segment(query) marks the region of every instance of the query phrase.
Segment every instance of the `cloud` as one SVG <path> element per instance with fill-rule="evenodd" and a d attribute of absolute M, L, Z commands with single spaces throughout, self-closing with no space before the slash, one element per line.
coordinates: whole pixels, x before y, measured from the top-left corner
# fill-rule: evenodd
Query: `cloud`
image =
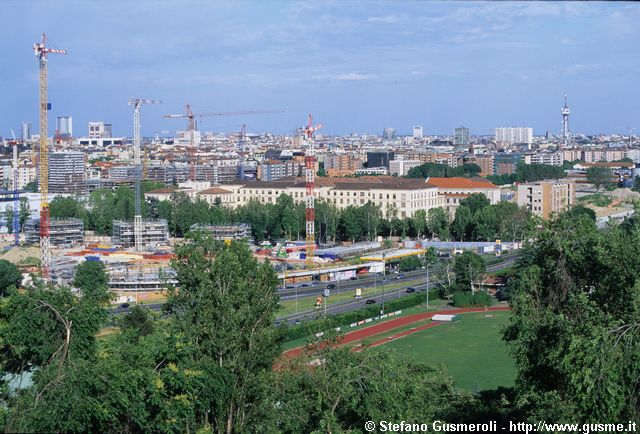
<path fill-rule="evenodd" d="M 376 76 L 357 73 L 349 73 L 345 74 L 341 74 L 336 77 L 337 80 L 342 81 L 359 81 L 371 79 L 375 77 Z"/>

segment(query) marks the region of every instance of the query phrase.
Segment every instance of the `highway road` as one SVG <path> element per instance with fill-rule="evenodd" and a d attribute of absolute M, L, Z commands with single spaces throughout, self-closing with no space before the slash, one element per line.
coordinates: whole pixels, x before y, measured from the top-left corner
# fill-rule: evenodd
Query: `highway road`
<path fill-rule="evenodd" d="M 296 298 L 308 301 L 312 297 L 321 295 L 328 284 L 336 284 L 335 288 L 331 289 L 331 297 L 338 293 L 349 299 L 354 296 L 356 288 L 369 288 L 377 286 L 381 288 L 387 285 L 403 284 L 400 288 L 395 288 L 389 291 L 386 300 L 396 299 L 400 296 L 410 295 L 404 290 L 410 286 L 419 291 L 426 291 L 426 269 L 421 269 L 408 272 L 404 272 L 397 274 L 389 274 L 377 277 L 373 274 L 368 274 L 355 280 L 350 280 L 323 282 L 318 282 L 312 286 L 302 286 L 278 291 L 281 300 L 292 300 Z M 329 305 L 326 310 L 327 315 L 332 315 L 369 306 L 365 304 L 367 299 L 373 298 L 377 305 L 381 306 L 381 295 L 376 296 L 366 296 L 358 300 L 353 299 L 340 303 Z M 324 314 L 324 310 L 308 310 L 294 314 L 278 318 L 278 322 L 292 323 L 314 319 Z M 504 256 L 504 261 L 487 267 L 487 271 L 491 272 L 512 266 L 518 255 Z M 128 307 L 117 306 L 111 309 L 111 314 L 117 315 L 127 313 L 135 303 L 131 302 Z M 164 302 L 144 304 L 145 307 L 155 311 L 161 311 Z M 434 269 L 430 267 L 430 289 L 439 282 L 432 273 Z M 397 275 L 402 275 L 402 279 L 396 279 Z"/>
<path fill-rule="evenodd" d="M 397 284 L 398 282 L 407 283 L 399 289 L 395 288 L 385 293 L 385 300 L 389 301 L 412 294 L 406 292 L 406 288 L 410 286 L 416 289 L 417 292 L 426 290 L 426 270 L 417 270 L 411 273 L 402 273 L 408 276 L 403 279 L 390 281 L 386 284 Z M 382 299 L 381 295 L 365 297 L 358 300 L 353 299 L 342 303 L 338 303 L 327 306 L 326 311 L 327 315 L 333 315 L 370 306 L 366 304 L 366 300 L 372 298 L 376 301 L 375 305 L 382 307 Z M 310 310 L 278 318 L 278 322 L 284 322 L 292 324 L 298 321 L 302 322 L 320 317 L 324 315 L 324 309 Z M 513 255 L 503 262 L 486 267 L 488 272 L 494 272 L 512 266 L 518 257 Z M 432 290 L 439 281 L 431 274 L 430 274 L 429 285 Z M 356 287 L 370 287 L 374 284 L 365 285 L 361 284 L 366 280 L 362 279 Z M 416 277 L 423 277 L 423 283 L 416 283 Z M 323 285 L 320 290 L 322 292 Z M 380 281 L 377 285 L 380 286 Z"/>

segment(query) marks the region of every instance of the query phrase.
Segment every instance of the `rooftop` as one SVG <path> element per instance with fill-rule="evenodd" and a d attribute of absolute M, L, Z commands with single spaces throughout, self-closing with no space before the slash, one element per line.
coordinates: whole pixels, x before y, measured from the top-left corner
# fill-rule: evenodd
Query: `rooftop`
<path fill-rule="evenodd" d="M 499 187 L 489 182 L 476 181 L 468 178 L 457 177 L 447 178 L 441 178 L 431 177 L 427 179 L 428 183 L 441 188 L 473 189 L 498 189 Z"/>

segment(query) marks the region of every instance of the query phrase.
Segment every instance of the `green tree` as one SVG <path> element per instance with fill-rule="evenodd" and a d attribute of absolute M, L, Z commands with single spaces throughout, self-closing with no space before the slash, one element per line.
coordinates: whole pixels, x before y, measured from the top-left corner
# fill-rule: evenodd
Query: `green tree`
<path fill-rule="evenodd" d="M 485 272 L 486 270 L 486 266 L 484 260 L 480 255 L 466 251 L 455 258 L 454 264 L 455 280 L 456 286 L 458 291 L 462 291 L 473 290 L 473 283 L 478 281 Z"/>
<path fill-rule="evenodd" d="M 468 397 L 456 391 L 451 379 L 444 371 L 432 368 L 415 361 L 392 357 L 390 353 L 383 351 L 368 351 L 352 352 L 345 348 L 334 349 L 331 345 L 315 342 L 307 347 L 306 354 L 289 362 L 281 369 L 273 373 L 273 386 L 264 388 L 261 423 L 254 430 L 265 432 L 295 433 L 310 432 L 341 432 L 360 431 L 368 420 L 418 420 L 428 423 L 439 418 L 446 419 L 458 408 L 470 403 Z"/>
<path fill-rule="evenodd" d="M 25 198 L 20 198 L 19 213 L 19 219 L 21 230 L 24 231 L 24 226 L 27 221 L 30 217 L 31 211 L 29 203 L 27 199 Z"/>
<path fill-rule="evenodd" d="M 108 277 L 105 270 L 104 264 L 100 261 L 84 261 L 77 265 L 75 269 L 75 274 L 73 282 L 74 286 L 82 290 L 84 294 L 94 294 L 98 291 L 106 291 L 108 287 Z"/>
<path fill-rule="evenodd" d="M 255 391 L 261 387 L 260 379 L 271 371 L 274 360 L 279 353 L 276 330 L 273 325 L 275 313 L 278 306 L 276 291 L 278 280 L 272 267 L 267 261 L 259 265 L 246 244 L 233 242 L 228 246 L 221 245 L 205 234 L 196 233 L 190 241 L 176 248 L 176 259 L 172 264 L 177 273 L 179 290 L 170 290 L 168 302 L 174 314 L 176 332 L 185 337 L 186 343 L 192 350 L 193 360 L 205 364 L 212 364 L 224 371 L 229 385 L 229 395 L 223 408 L 210 408 L 210 418 L 214 431 L 231 433 L 250 430 L 249 425 L 255 406 Z"/>
<path fill-rule="evenodd" d="M 408 257 L 402 258 L 399 263 L 399 267 L 401 271 L 405 272 L 408 271 L 412 271 L 420 268 L 421 267 L 421 263 L 420 259 L 416 256 L 410 256 Z"/>
<path fill-rule="evenodd" d="M 455 238 L 461 241 L 468 240 L 471 238 L 473 232 L 474 224 L 473 219 L 473 215 L 470 209 L 466 206 L 460 205 L 456 211 L 455 217 L 450 227 L 451 232 Z"/>
<path fill-rule="evenodd" d="M 62 218 L 84 218 L 84 213 L 85 213 L 83 205 L 74 197 L 61 196 L 57 196 L 49 203 L 51 217 Z"/>
<path fill-rule="evenodd" d="M 472 214 L 476 212 L 485 207 L 490 205 L 490 202 L 486 195 L 479 193 L 473 193 L 468 197 L 460 201 L 460 206 L 466 206 L 470 210 Z"/>
<path fill-rule="evenodd" d="M 300 232 L 299 221 L 294 204 L 293 198 L 289 195 L 285 194 L 281 194 L 276 201 L 276 209 L 277 215 L 276 219 L 284 232 L 285 237 L 289 240 L 297 239 Z M 281 234 L 273 234 L 275 238 L 279 238 Z"/>
<path fill-rule="evenodd" d="M 448 240 L 450 236 L 449 229 L 449 215 L 444 208 L 439 207 L 430 209 L 428 213 L 428 224 L 427 222 L 428 229 L 431 234 L 432 239 L 435 235 L 440 240 Z"/>
<path fill-rule="evenodd" d="M 18 288 L 22 281 L 22 275 L 16 265 L 4 259 L 0 259 L 0 294 L 5 295 L 10 287 Z"/>
<path fill-rule="evenodd" d="M 13 208 L 10 204 L 5 207 L 5 216 L 6 226 L 9 234 L 13 234 L 13 223 L 12 225 L 13 219 Z"/>
<path fill-rule="evenodd" d="M 152 334 L 154 330 L 153 318 L 151 317 L 149 309 L 140 306 L 140 305 L 136 305 L 131 308 L 129 312 L 120 319 L 120 326 L 123 332 L 132 334 L 137 341 L 141 337 Z"/>
<path fill-rule="evenodd" d="M 640 267 L 640 233 L 637 225 L 615 226 L 603 232 L 599 231 L 589 216 L 578 217 L 564 214 L 544 223 L 538 231 L 535 241 L 528 245 L 520 257 L 513 281 L 512 316 L 504 335 L 514 356 L 518 370 L 516 389 L 521 408 L 530 419 L 551 417 L 555 420 L 572 420 L 576 423 L 594 422 L 598 420 L 639 420 L 640 410 L 637 389 L 640 385 L 640 330 L 637 325 L 640 317 L 640 286 L 637 279 L 637 271 Z"/>
<path fill-rule="evenodd" d="M 612 183 L 612 174 L 610 169 L 606 167 L 593 166 L 588 168 L 586 174 L 588 182 L 593 183 L 597 191 L 602 187 L 606 187 Z"/>
<path fill-rule="evenodd" d="M 35 180 L 26 184 L 25 189 L 25 191 L 32 192 L 30 193 L 34 193 L 38 192 L 38 182 Z"/>

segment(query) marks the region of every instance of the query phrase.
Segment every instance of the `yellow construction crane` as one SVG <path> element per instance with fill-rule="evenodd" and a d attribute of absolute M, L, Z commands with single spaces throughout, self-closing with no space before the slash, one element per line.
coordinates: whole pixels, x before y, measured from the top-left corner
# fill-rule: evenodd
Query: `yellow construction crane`
<path fill-rule="evenodd" d="M 67 54 L 66 50 L 51 49 L 46 46 L 46 36 L 43 32 L 42 38 L 40 43 L 34 43 L 33 47 L 35 56 L 39 59 L 39 133 L 40 157 L 39 161 L 40 165 L 40 191 L 41 195 L 40 204 L 40 232 L 41 264 L 45 280 L 49 280 L 49 276 L 51 264 L 51 259 L 49 229 L 50 220 L 48 198 L 48 151 L 48 111 L 51 107 L 47 100 L 47 54 L 51 53 L 62 54 Z"/>

